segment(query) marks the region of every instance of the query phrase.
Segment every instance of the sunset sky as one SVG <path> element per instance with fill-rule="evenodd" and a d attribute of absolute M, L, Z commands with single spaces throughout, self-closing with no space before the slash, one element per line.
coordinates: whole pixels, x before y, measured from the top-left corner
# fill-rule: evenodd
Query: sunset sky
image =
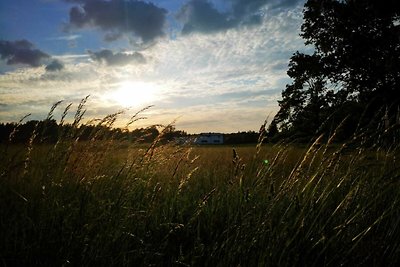
<path fill-rule="evenodd" d="M 149 119 L 136 123 L 136 128 L 155 124 L 167 124 L 176 119 L 176 128 L 192 133 L 203 132 L 230 132 L 258 130 L 267 116 L 272 117 L 277 111 L 281 91 L 290 80 L 286 74 L 289 59 L 294 52 L 308 49 L 299 35 L 302 16 L 303 0 L 157 0 L 150 1 L 92 0 L 0 0 L 0 122 L 17 121 L 26 114 L 31 113 L 30 119 L 44 119 L 53 103 L 63 100 L 54 118 L 59 120 L 60 114 L 69 103 L 73 103 L 70 118 L 82 98 L 90 94 L 85 120 L 102 117 L 129 107 L 119 123 L 123 124 L 125 119 L 147 105 L 155 105 L 143 114 Z"/>

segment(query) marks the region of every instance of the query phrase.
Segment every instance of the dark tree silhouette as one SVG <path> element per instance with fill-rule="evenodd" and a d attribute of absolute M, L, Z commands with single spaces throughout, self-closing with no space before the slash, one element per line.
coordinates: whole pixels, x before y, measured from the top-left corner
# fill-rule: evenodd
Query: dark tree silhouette
<path fill-rule="evenodd" d="M 291 57 L 288 74 L 293 80 L 282 93 L 282 99 L 279 103 L 280 109 L 274 119 L 279 129 L 282 133 L 308 137 L 314 136 L 319 132 L 331 129 L 339 124 L 346 117 L 350 117 L 345 128 L 348 136 L 355 128 L 355 120 L 360 118 L 362 113 L 368 121 L 378 109 L 387 108 L 390 114 L 396 113 L 399 102 L 398 94 L 400 83 L 400 1 L 352 0 L 308 0 L 304 7 L 304 18 L 301 35 L 305 40 L 305 44 L 314 46 L 314 52 L 311 56 L 297 52 Z"/>
<path fill-rule="evenodd" d="M 73 140 L 77 139 L 81 141 L 96 140 L 114 140 L 127 141 L 139 143 L 151 143 L 158 137 L 160 133 L 156 126 L 152 126 L 147 128 L 140 128 L 130 131 L 126 129 L 113 128 L 102 125 L 84 125 L 74 126 L 71 124 L 59 124 L 53 119 L 46 119 L 42 121 L 32 120 L 19 125 L 16 123 L 0 123 L 0 143 L 27 143 L 32 141 L 36 144 L 45 143 L 55 143 L 61 139 L 65 141 L 69 139 Z M 174 137 L 181 136 L 187 136 L 186 132 L 177 130 L 172 126 L 170 130 L 164 139 L 167 141 L 171 141 Z M 12 135 L 10 140 L 11 133 Z"/>

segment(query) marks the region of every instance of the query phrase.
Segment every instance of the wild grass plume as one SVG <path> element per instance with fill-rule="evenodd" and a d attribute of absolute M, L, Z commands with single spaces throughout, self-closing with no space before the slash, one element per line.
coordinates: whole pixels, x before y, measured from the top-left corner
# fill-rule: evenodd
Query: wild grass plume
<path fill-rule="evenodd" d="M 85 140 L 81 142 L 85 98 L 79 106 L 71 126 L 58 134 L 58 138 L 54 143 L 38 142 L 37 128 L 26 145 L 11 144 L 19 123 L 10 135 L 8 143 L 1 144 L 2 156 L 0 167 L 0 261 L 4 266 L 253 266 L 397 266 L 400 261 L 400 196 L 399 143 L 384 145 L 375 143 L 391 125 L 369 137 L 358 132 L 347 143 L 334 143 L 335 132 L 328 138 L 321 136 L 308 146 L 291 143 L 263 144 L 264 135 L 256 146 L 181 146 L 163 141 L 163 135 L 168 132 L 168 125 L 150 144 L 142 144 L 131 140 L 119 141 L 108 130 L 118 118 L 119 112 L 97 121 L 97 125 Z M 67 105 L 59 124 L 65 124 L 65 117 L 71 106 Z M 141 117 L 139 113 L 133 116 L 127 127 Z M 51 109 L 48 118 L 52 118 L 52 113 L 59 103 Z"/>

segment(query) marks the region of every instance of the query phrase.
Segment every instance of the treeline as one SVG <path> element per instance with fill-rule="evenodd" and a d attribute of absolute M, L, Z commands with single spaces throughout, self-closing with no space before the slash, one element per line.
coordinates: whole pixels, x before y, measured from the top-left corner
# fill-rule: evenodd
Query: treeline
<path fill-rule="evenodd" d="M 0 142 L 4 143 L 8 142 L 13 143 L 26 143 L 30 142 L 39 143 L 55 143 L 59 140 L 66 140 L 70 139 L 82 141 L 95 140 L 112 140 L 127 141 L 141 143 L 152 143 L 158 136 L 164 141 L 170 141 L 177 137 L 187 136 L 185 131 L 176 130 L 173 126 L 169 126 L 162 128 L 155 126 L 144 128 L 139 128 L 132 130 L 117 128 L 113 128 L 102 125 L 87 125 L 83 124 L 78 126 L 74 126 L 71 124 L 58 124 L 56 120 L 50 119 L 39 121 L 33 120 L 18 124 L 19 123 L 0 123 Z"/>
<path fill-rule="evenodd" d="M 28 121 L 24 123 L 0 123 L 0 143 L 26 143 L 30 142 L 37 143 L 55 143 L 59 140 L 66 140 L 70 139 L 82 141 L 95 140 L 111 140 L 126 141 L 138 143 L 152 143 L 157 137 L 163 142 L 174 141 L 176 138 L 193 136 L 170 125 L 165 127 L 153 126 L 145 128 L 139 128 L 132 130 L 117 128 L 113 128 L 102 125 L 80 125 L 76 127 L 71 124 L 58 124 L 56 120 L 52 119 L 47 119 L 42 121 L 34 120 Z M 224 144 L 253 144 L 258 142 L 259 133 L 252 131 L 244 131 L 240 132 L 224 134 Z"/>
<path fill-rule="evenodd" d="M 258 142 L 259 137 L 259 133 L 258 133 L 254 131 L 243 131 L 241 132 L 225 134 L 224 135 L 224 143 L 227 144 L 253 144 Z"/>

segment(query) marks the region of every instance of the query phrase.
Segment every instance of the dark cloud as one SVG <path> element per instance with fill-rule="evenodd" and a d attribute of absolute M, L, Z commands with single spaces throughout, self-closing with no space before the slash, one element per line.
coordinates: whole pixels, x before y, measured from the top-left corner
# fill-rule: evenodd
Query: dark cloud
<path fill-rule="evenodd" d="M 33 44 L 26 40 L 8 41 L 0 40 L 0 55 L 2 60 L 6 60 L 7 65 L 21 64 L 25 64 L 34 67 L 40 66 L 42 64 L 42 60 L 50 58 L 50 56 L 40 50 L 35 48 Z"/>
<path fill-rule="evenodd" d="M 46 71 L 59 71 L 63 69 L 64 67 L 63 63 L 60 61 L 56 59 L 55 59 L 45 67 Z"/>
<path fill-rule="evenodd" d="M 224 12 L 218 11 L 209 0 L 191 0 L 184 5 L 183 6 L 178 13 L 177 18 L 184 23 L 182 31 L 183 34 L 187 34 L 193 32 L 201 32 L 206 33 L 224 30 L 242 25 L 250 25 L 259 24 L 262 20 L 261 8 L 267 5 L 272 9 L 280 9 L 292 7 L 303 1 L 304 0 L 225 0 L 231 4 L 231 10 Z"/>
<path fill-rule="evenodd" d="M 137 52 L 131 53 L 114 53 L 110 50 L 104 49 L 98 52 L 93 52 L 89 50 L 88 52 L 91 58 L 92 59 L 98 62 L 108 64 L 106 65 L 113 66 L 122 66 L 130 64 L 142 64 L 146 62 L 145 58 L 144 57 L 141 53 Z"/>
<path fill-rule="evenodd" d="M 182 7 L 177 16 L 179 20 L 184 21 L 185 23 L 182 30 L 182 34 L 187 34 L 191 32 L 210 32 L 224 30 L 233 27 L 236 22 L 231 18 L 230 18 L 228 13 L 222 13 L 217 10 L 213 5 L 213 4 L 207 1 L 197 0 L 191 0 L 186 4 Z"/>
<path fill-rule="evenodd" d="M 270 1 L 266 0 L 231 0 L 232 4 L 233 14 L 236 18 L 241 19 L 242 19 L 248 16 L 255 16 L 260 15 L 256 13 L 259 12 L 260 8 L 267 4 Z"/>
<path fill-rule="evenodd" d="M 119 33 L 115 33 L 115 32 L 113 33 L 106 33 L 104 36 L 104 40 L 108 42 L 116 41 L 117 40 L 123 36 L 123 34 Z"/>
<path fill-rule="evenodd" d="M 80 4 L 79 6 L 75 6 L 70 9 L 69 18 L 69 22 L 66 26 L 67 30 L 77 28 L 92 27 L 96 27 L 106 32 L 105 40 L 111 41 L 117 39 L 123 35 L 128 33 L 140 37 L 143 42 L 149 42 L 156 38 L 164 35 L 163 28 L 165 23 L 167 10 L 160 8 L 149 2 L 138 1 L 116 0 L 109 1 L 103 0 L 68 0 L 66 1 Z"/>

